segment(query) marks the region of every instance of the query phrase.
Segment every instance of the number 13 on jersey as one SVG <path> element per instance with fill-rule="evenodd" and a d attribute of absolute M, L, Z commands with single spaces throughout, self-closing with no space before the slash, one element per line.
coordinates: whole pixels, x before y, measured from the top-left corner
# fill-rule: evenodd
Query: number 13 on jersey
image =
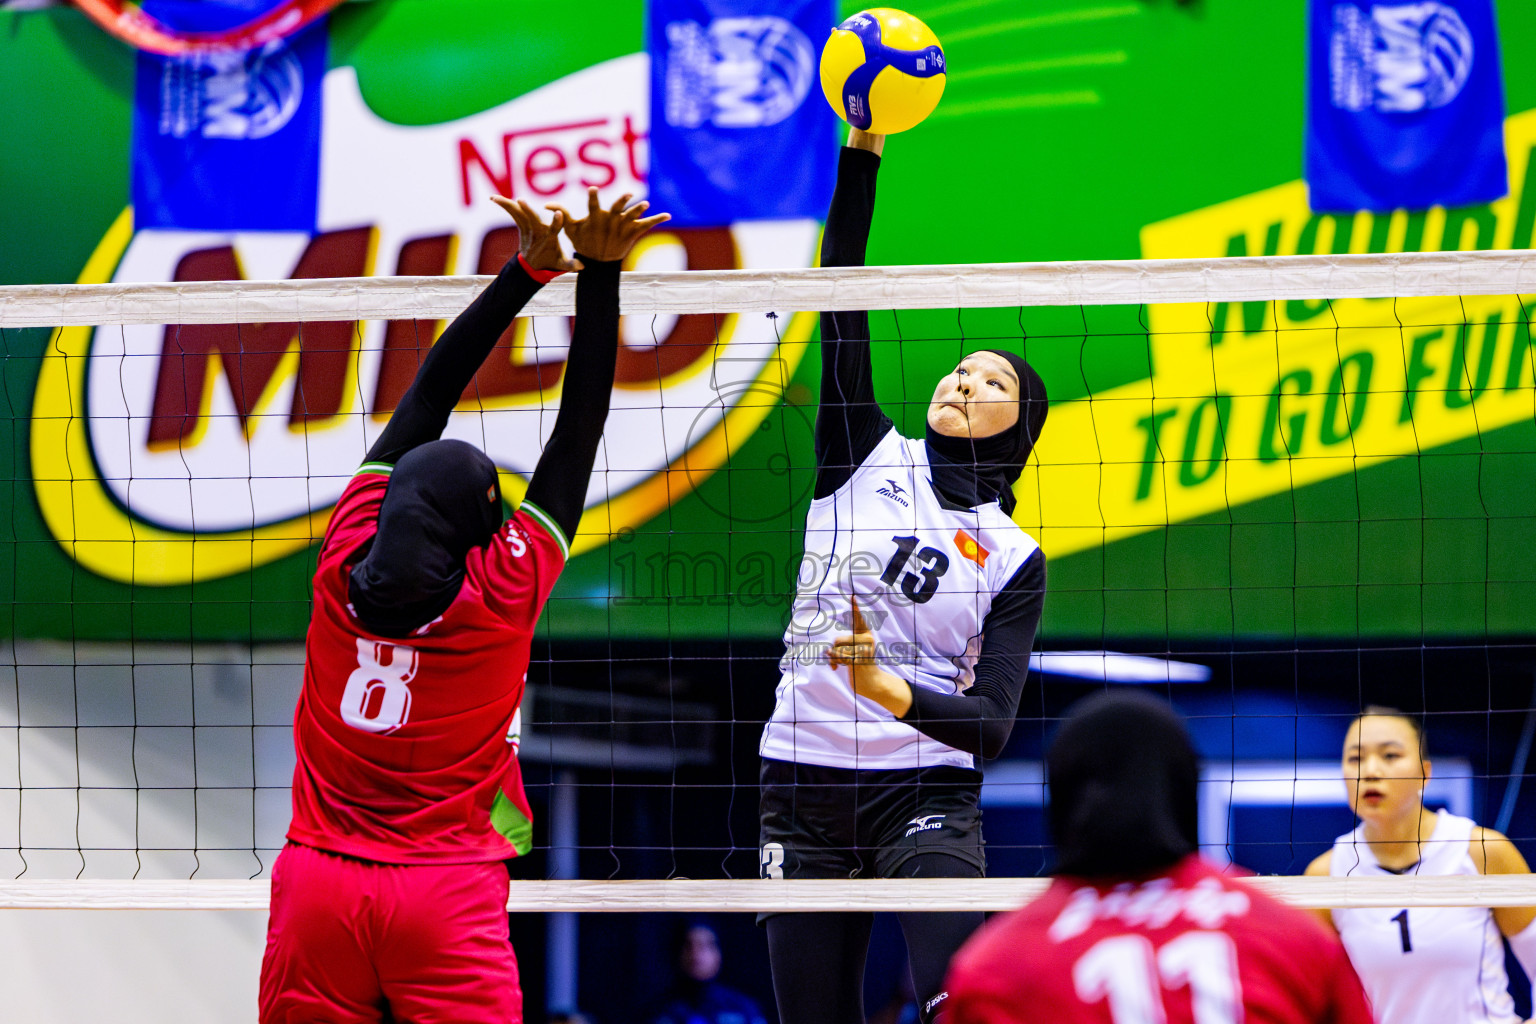
<path fill-rule="evenodd" d="M 913 602 L 921 604 L 931 600 L 938 588 L 940 578 L 948 571 L 950 564 L 948 556 L 938 549 L 926 546 L 917 551 L 916 571 L 906 571 L 920 538 L 913 536 L 895 536 L 896 550 L 887 563 L 881 577 L 882 581 L 891 586 L 899 585 L 903 593 Z"/>

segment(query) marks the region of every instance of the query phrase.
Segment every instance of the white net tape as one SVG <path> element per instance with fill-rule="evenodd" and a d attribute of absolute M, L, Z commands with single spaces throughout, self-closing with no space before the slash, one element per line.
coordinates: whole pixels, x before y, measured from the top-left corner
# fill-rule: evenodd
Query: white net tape
<path fill-rule="evenodd" d="M 625 274 L 620 302 L 625 313 L 759 313 L 804 310 L 868 310 L 1207 302 L 1536 293 L 1536 250 L 1517 251 L 1250 257 L 1191 260 L 1144 260 L 649 273 Z M 462 277 L 390 277 L 153 284 L 0 286 L 0 327 L 435 319 L 455 316 L 492 278 Z M 574 313 L 574 280 L 568 276 L 553 281 L 527 305 L 525 316 L 568 315 Z"/>
<path fill-rule="evenodd" d="M 1046 889 L 1048 878 L 992 878 L 988 879 L 735 880 L 513 881 L 508 906 L 510 912 L 723 912 L 971 910 L 996 911 L 1016 908 Z M 1355 878 L 1261 876 L 1248 880 L 1259 889 L 1298 907 L 1356 908 L 1466 906 L 1522 906 L 1536 904 L 1536 875 L 1494 876 Z M 114 881 L 24 880 L 0 881 L 0 909 L 203 910 L 266 910 L 270 895 L 270 881 Z"/>

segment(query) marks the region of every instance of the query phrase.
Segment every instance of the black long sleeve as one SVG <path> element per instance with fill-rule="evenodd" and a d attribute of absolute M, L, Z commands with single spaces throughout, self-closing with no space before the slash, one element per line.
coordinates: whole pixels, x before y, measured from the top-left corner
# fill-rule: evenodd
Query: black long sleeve
<path fill-rule="evenodd" d="M 489 286 L 449 325 L 427 355 L 381 435 L 368 452 L 365 461 L 393 464 L 413 448 L 439 438 L 455 405 L 489 353 L 516 316 L 542 285 L 522 264 L 520 258 L 510 259 Z"/>
<path fill-rule="evenodd" d="M 960 750 L 990 759 L 1001 754 L 1015 720 L 1029 664 L 1031 650 L 1040 619 L 1046 587 L 1045 555 L 1038 548 L 996 596 L 982 625 L 983 639 L 972 684 L 963 694 L 943 694 L 914 685 L 912 706 L 903 720 L 934 739 Z"/>
<path fill-rule="evenodd" d="M 818 469 L 814 497 L 827 497 L 843 485 L 893 425 L 874 400 L 868 313 L 864 311 L 822 312 L 821 317 L 821 403 L 815 426 L 814 445 Z M 821 266 L 863 266 L 872 218 L 880 157 L 866 151 L 846 147 L 841 150 L 834 194 L 828 213 L 821 251 Z"/>
<path fill-rule="evenodd" d="M 609 409 L 615 374 L 619 317 L 619 282 L 621 261 L 604 262 L 579 255 L 585 269 L 577 273 L 575 324 L 562 386 L 560 407 L 552 433 L 539 459 L 525 497 L 550 515 L 568 539 L 574 536 L 583 511 L 591 473 Z"/>

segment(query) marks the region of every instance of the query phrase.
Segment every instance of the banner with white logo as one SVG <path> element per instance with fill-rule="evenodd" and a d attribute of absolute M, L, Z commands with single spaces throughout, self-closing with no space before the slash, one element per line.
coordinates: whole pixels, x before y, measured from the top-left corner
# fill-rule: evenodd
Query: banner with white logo
<path fill-rule="evenodd" d="M 821 218 L 830 199 L 835 170 L 835 116 L 820 95 L 819 50 L 836 22 L 836 5 L 830 0 L 766 3 L 761 0 L 654 0 L 648 7 L 647 46 L 651 58 L 652 200 L 681 226 L 717 226 L 748 219 Z"/>
<path fill-rule="evenodd" d="M 1497 200 L 1508 191 L 1502 128 L 1504 107 L 1493 0 L 1425 0 L 1371 3 L 1366 0 L 1312 0 L 1309 33 L 1309 90 L 1306 147 L 1306 177 L 1312 210 L 1344 212 L 1463 205 Z"/>
<path fill-rule="evenodd" d="M 320 166 L 321 84 L 326 69 L 327 29 L 323 18 L 285 38 L 275 38 L 249 49 L 218 50 L 169 57 L 142 51 L 137 57 L 133 136 L 133 201 L 136 225 L 145 229 L 315 231 Z M 231 19 L 249 17 L 250 0 L 228 0 L 224 3 L 157 3 L 157 14 L 187 30 L 212 32 Z"/>

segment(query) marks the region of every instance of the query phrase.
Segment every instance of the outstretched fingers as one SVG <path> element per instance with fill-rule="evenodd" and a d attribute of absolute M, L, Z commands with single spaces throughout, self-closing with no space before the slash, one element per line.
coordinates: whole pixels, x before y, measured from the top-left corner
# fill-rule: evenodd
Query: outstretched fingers
<path fill-rule="evenodd" d="M 537 221 L 537 216 L 531 214 L 524 203 L 513 201 L 501 195 L 494 195 L 489 198 L 493 203 L 510 215 L 521 233 L 526 234 L 529 229 L 529 220 Z"/>
<path fill-rule="evenodd" d="M 541 224 L 542 221 L 538 213 L 524 200 L 519 199 L 516 204 L 522 215 L 526 220 L 532 224 Z"/>

